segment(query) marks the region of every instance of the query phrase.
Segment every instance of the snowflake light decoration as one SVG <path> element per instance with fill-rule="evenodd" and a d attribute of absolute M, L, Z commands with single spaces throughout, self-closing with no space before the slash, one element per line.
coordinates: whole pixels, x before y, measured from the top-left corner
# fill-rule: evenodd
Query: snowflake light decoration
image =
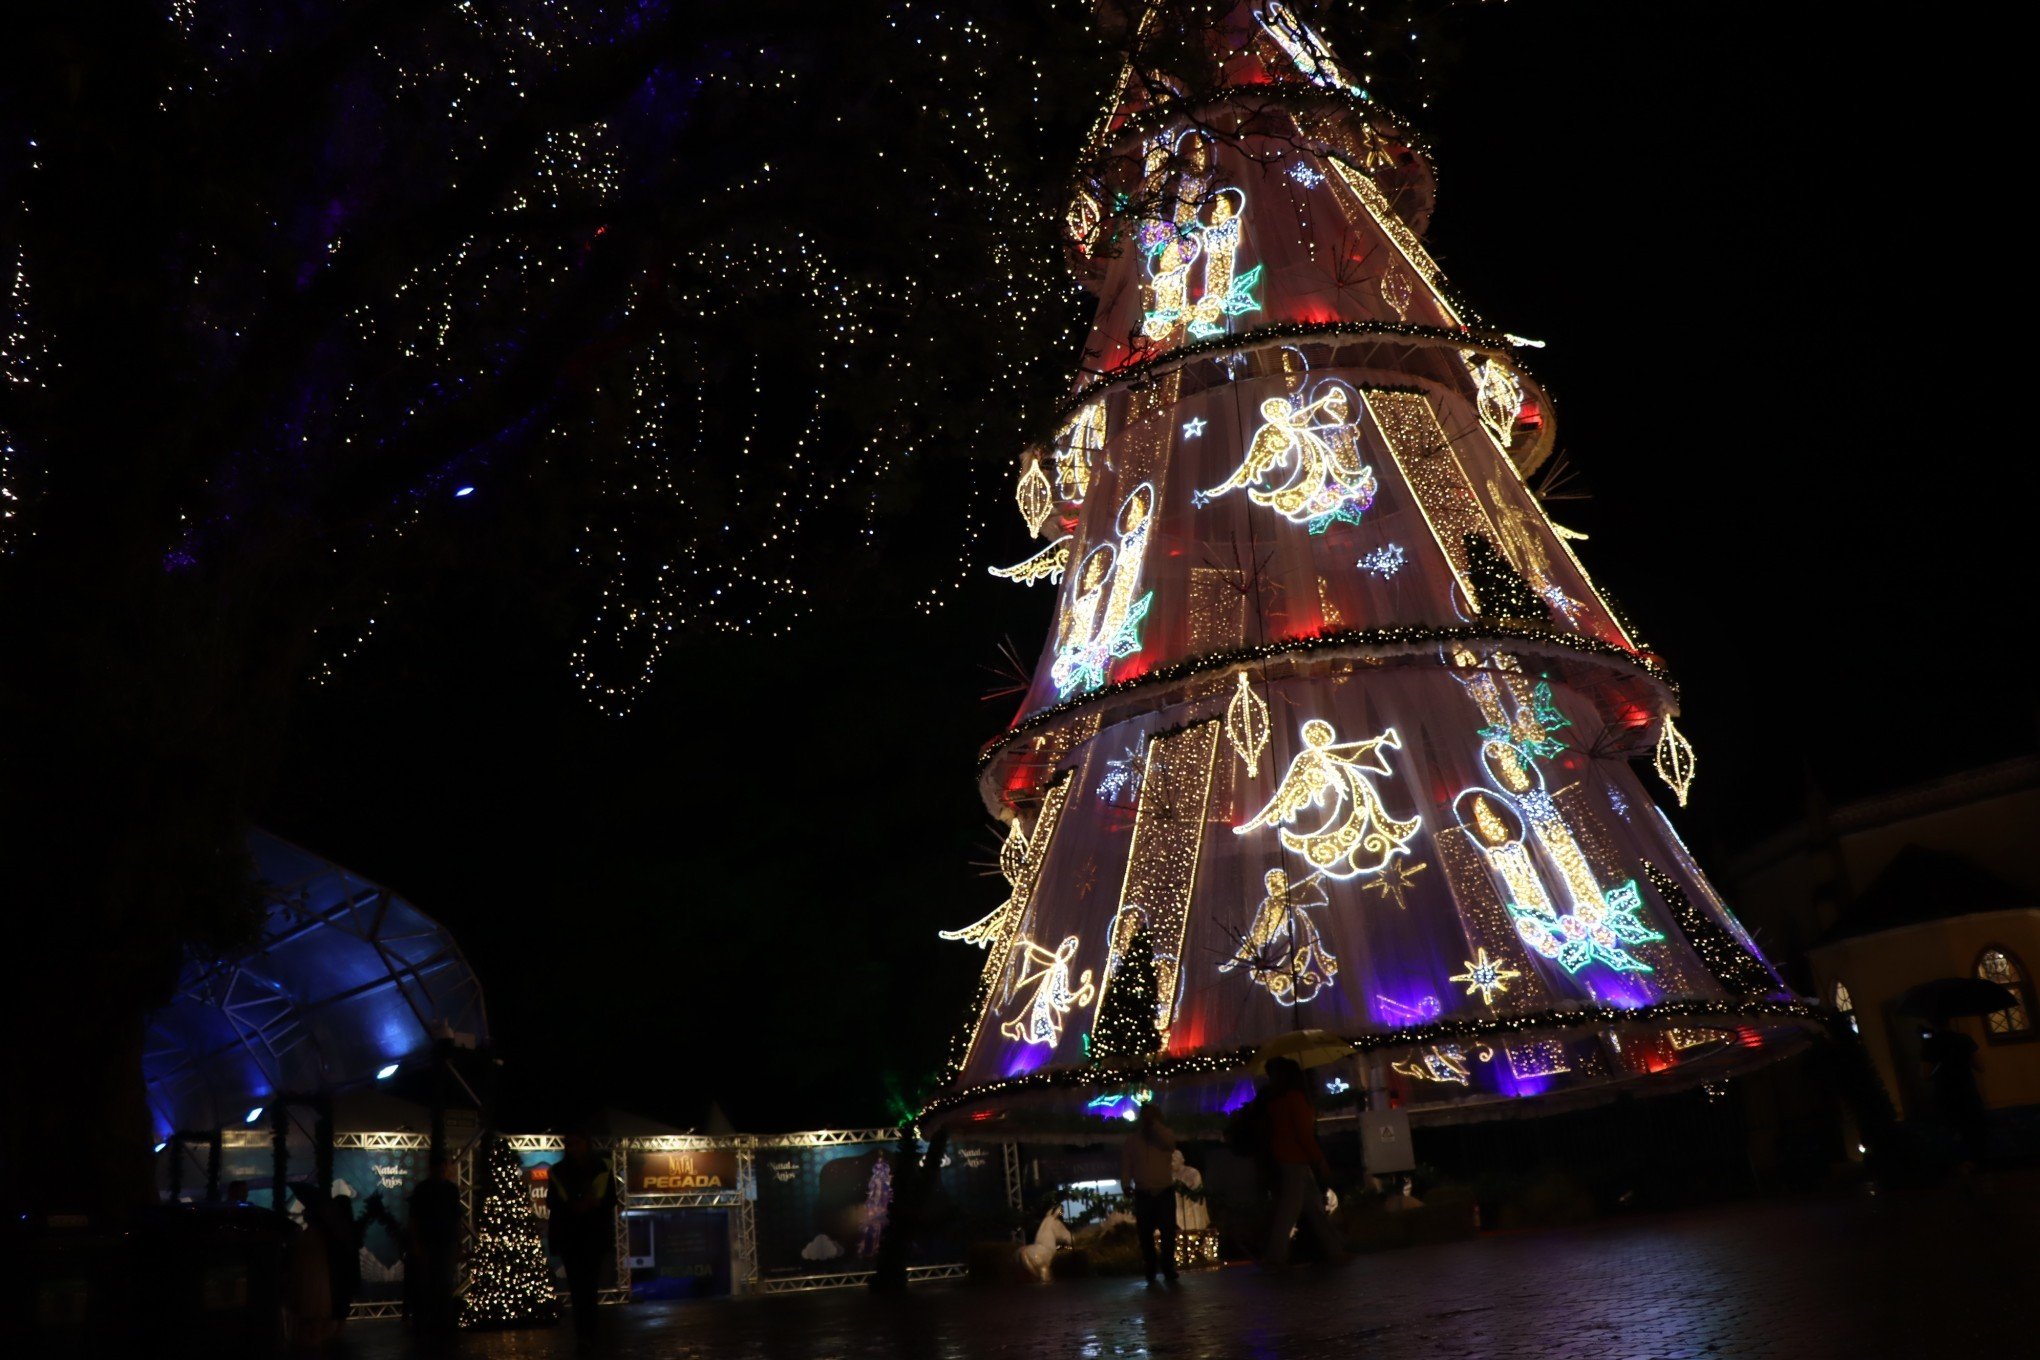
<path fill-rule="evenodd" d="M 1376 548 L 1358 560 L 1356 566 L 1386 579 L 1392 578 L 1405 564 L 1406 556 L 1404 549 L 1399 544 L 1389 543 Z"/>

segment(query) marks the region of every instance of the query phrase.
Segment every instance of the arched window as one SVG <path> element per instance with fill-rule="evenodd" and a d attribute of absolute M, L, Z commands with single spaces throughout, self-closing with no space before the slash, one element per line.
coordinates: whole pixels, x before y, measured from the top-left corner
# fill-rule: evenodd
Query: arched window
<path fill-rule="evenodd" d="M 2029 979 L 2015 957 L 2001 947 L 1988 946 L 1979 954 L 1975 969 L 1977 976 L 2006 987 L 2019 999 L 2016 1005 L 1989 1014 L 1985 1017 L 1986 1038 L 1992 1043 L 2003 1043 L 2033 1038 L 2033 994 Z"/>
<path fill-rule="evenodd" d="M 1844 983 L 1838 980 L 1833 984 L 1833 1006 L 1846 1020 L 1852 1032 L 1860 1033 L 1860 1026 L 1854 1011 L 1853 1001 L 1850 992 Z"/>

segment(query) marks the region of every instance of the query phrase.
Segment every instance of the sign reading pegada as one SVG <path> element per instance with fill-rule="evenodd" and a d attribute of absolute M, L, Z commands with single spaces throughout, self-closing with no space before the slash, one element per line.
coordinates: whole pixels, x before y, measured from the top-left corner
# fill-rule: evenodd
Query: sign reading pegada
<path fill-rule="evenodd" d="M 726 1147 L 677 1151 L 651 1151 L 632 1149 L 627 1154 L 627 1193 L 634 1197 L 735 1190 L 737 1182 L 737 1165 L 735 1151 Z"/>

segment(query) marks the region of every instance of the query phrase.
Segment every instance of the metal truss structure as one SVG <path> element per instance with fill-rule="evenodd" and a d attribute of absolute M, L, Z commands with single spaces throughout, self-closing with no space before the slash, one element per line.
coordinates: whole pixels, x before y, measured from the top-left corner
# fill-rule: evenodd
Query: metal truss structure
<path fill-rule="evenodd" d="M 755 1292 L 762 1294 L 805 1293 L 865 1286 L 875 1277 L 875 1270 L 772 1278 L 754 1281 Z M 968 1267 L 962 1262 L 928 1266 L 909 1266 L 908 1279 L 909 1284 L 965 1278 Z"/>

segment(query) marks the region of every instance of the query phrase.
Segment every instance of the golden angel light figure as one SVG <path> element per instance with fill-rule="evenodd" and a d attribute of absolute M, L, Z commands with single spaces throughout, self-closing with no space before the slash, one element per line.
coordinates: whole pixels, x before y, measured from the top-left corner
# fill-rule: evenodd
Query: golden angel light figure
<path fill-rule="evenodd" d="M 1397 855 L 1409 853 L 1409 844 L 1421 826 L 1421 817 L 1399 820 L 1388 815 L 1369 776 L 1392 774 L 1383 750 L 1402 750 L 1401 738 L 1393 727 L 1370 739 L 1340 744 L 1332 723 L 1313 718 L 1300 729 L 1305 749 L 1294 758 L 1269 804 L 1234 831 L 1242 835 L 1262 825 L 1281 825 L 1281 842 L 1327 876 L 1340 880 L 1380 871 Z M 1310 806 L 1322 806 L 1328 793 L 1332 800 L 1329 816 L 1314 830 L 1300 833 L 1286 829 Z"/>
<path fill-rule="evenodd" d="M 1321 534 L 1334 522 L 1358 523 L 1379 489 L 1375 474 L 1360 459 L 1354 400 L 1344 383 L 1326 382 L 1314 400 L 1271 398 L 1261 404 L 1263 423 L 1255 433 L 1239 466 L 1220 485 L 1197 493 L 1198 505 L 1244 487 L 1253 502 L 1275 509 L 1292 522 L 1306 525 L 1312 534 Z"/>
<path fill-rule="evenodd" d="M 1251 926 L 1232 958 L 1218 967 L 1224 973 L 1245 965 L 1252 980 L 1284 1007 L 1311 1000 L 1338 973 L 1338 960 L 1327 948 L 1318 929 L 1304 911 L 1329 905 L 1329 899 L 1317 882 L 1323 875 L 1314 873 L 1293 885 L 1284 869 L 1270 869 L 1263 878 L 1266 892 Z"/>
<path fill-rule="evenodd" d="M 1070 985 L 1070 964 L 1079 946 L 1078 936 L 1067 936 L 1054 952 L 1025 939 L 1018 941 L 1025 957 L 1016 987 L 1036 986 L 1033 998 L 1023 1014 L 1001 1025 L 1001 1033 L 1023 1043 L 1056 1045 L 1060 1042 L 1065 1015 L 1074 1007 L 1089 1005 L 1095 994 L 1092 970 L 1083 970 L 1074 991 Z"/>
<path fill-rule="evenodd" d="M 1154 499 L 1153 484 L 1143 482 L 1125 498 L 1115 522 L 1118 542 L 1098 544 L 1079 562 L 1070 585 L 1071 596 L 1063 615 L 1051 677 L 1062 698 L 1104 686 L 1107 668 L 1114 659 L 1130 656 L 1141 649 L 1141 627 L 1152 602 L 1152 591 L 1138 594 Z"/>

